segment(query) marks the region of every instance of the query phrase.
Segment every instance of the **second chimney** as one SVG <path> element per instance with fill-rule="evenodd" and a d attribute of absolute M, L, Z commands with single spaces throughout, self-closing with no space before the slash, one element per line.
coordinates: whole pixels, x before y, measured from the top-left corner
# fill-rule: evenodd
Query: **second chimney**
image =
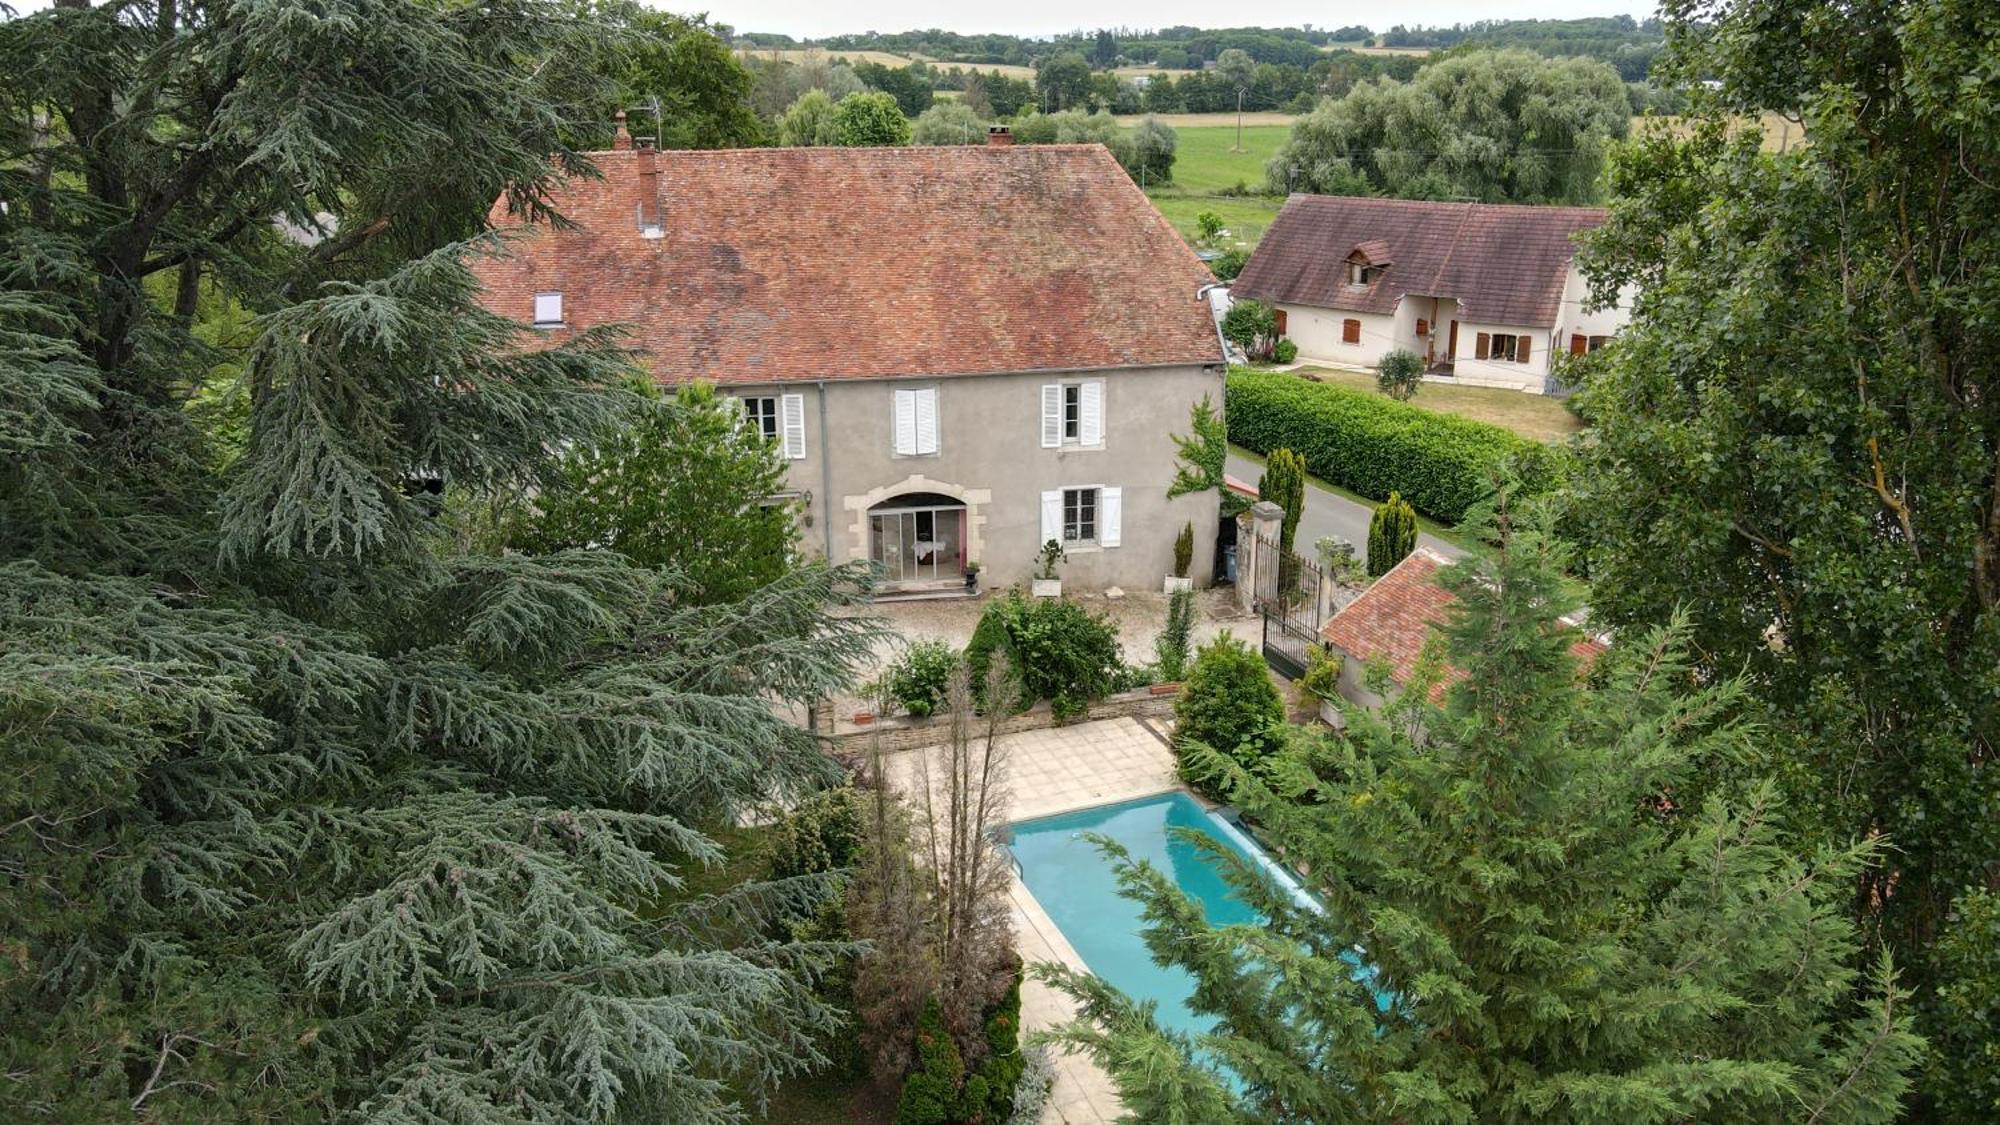
<path fill-rule="evenodd" d="M 663 233 L 663 223 L 659 198 L 657 150 L 651 138 L 638 138 L 635 144 L 638 198 L 636 209 L 637 225 L 643 238 L 660 238 Z"/>
<path fill-rule="evenodd" d="M 987 147 L 1009 147 L 1013 144 L 1010 127 L 1003 125 L 995 125 L 989 127 L 987 135 Z"/>

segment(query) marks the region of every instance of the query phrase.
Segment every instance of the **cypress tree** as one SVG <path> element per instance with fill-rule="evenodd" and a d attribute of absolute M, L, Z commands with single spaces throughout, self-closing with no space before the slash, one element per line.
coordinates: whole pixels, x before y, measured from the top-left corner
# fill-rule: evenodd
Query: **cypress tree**
<path fill-rule="evenodd" d="M 1258 486 L 1259 497 L 1277 504 L 1284 512 L 1281 524 L 1280 544 L 1286 554 L 1292 553 L 1297 527 L 1304 509 L 1306 468 L 1302 457 L 1288 448 L 1281 448 L 1271 452 Z"/>
<path fill-rule="evenodd" d="M 506 554 L 469 550 L 460 515 L 564 483 L 554 450 L 587 445 L 631 419 L 628 355 L 609 332 L 523 350 L 521 329 L 482 310 L 464 260 L 495 196 L 542 216 L 553 176 L 583 170 L 564 111 L 606 93 L 571 61 L 599 56 L 600 31 L 554 3 L 512 0 L 469 6 L 342 0 L 331 5 L 186 3 L 147 11 L 68 4 L 0 24 L 0 132 L 19 159 L 0 173 L 0 663 L 0 942 L 0 1118 L 214 1120 L 731 1120 L 734 1097 L 815 1062 L 814 1035 L 833 1021 L 812 982 L 844 944 L 765 941 L 762 925 L 826 893 L 824 874 L 687 896 L 683 872 L 722 857 L 702 829 L 761 799 L 815 789 L 830 772 L 809 735 L 774 718 L 772 700 L 807 701 L 846 683 L 873 630 L 825 611 L 859 596 L 856 571 L 797 568 L 723 606 L 696 605 L 685 579 L 598 549 Z M 216 370 L 242 372 L 240 447 L 182 407 L 210 392 Z M 204 328 L 223 320 L 251 325 L 228 352 Z M 443 478 L 444 505 L 413 484 Z"/>
<path fill-rule="evenodd" d="M 1417 527 L 1414 509 L 1393 490 L 1388 500 L 1377 508 L 1371 518 L 1368 539 L 1367 566 L 1369 577 L 1380 577 L 1413 551 L 1417 540 Z"/>
<path fill-rule="evenodd" d="M 1755 781 L 1692 808 L 1671 800 L 1702 761 L 1741 755 L 1759 732 L 1730 718 L 1742 685 L 1694 678 L 1681 625 L 1623 638 L 1583 683 L 1561 615 L 1570 605 L 1559 574 L 1561 553 L 1542 531 L 1517 527 L 1495 552 L 1449 569 L 1442 580 L 1458 599 L 1440 643 L 1456 675 L 1441 707 L 1429 701 L 1438 673 L 1421 676 L 1382 715 L 1354 714 L 1347 738 L 1294 739 L 1276 761 L 1248 769 L 1217 748 L 1183 744 L 1181 754 L 1224 782 L 1229 796 L 1307 878 L 1320 903 L 1303 903 L 1253 865 L 1196 836 L 1267 923 L 1213 927 L 1169 874 L 1100 842 L 1118 860 L 1123 891 L 1145 904 L 1153 955 L 1195 977 L 1192 1005 L 1222 1022 L 1198 1038 L 1160 1028 L 1151 1011 L 1089 976 L 1051 968 L 1043 973 L 1079 1000 L 1083 1015 L 1061 1035 L 1109 1069 L 1128 1107 L 1143 1120 L 1364 1121 L 1892 1121 L 1922 1048 L 1886 958 L 1865 970 L 1845 904 L 1855 869 L 1877 850 L 1871 842 L 1798 855 L 1780 845 L 1777 788 Z"/>

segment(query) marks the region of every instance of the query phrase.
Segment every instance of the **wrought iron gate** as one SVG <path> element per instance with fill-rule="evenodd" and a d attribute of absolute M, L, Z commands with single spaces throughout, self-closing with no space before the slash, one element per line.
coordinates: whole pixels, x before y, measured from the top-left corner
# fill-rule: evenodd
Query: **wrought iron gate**
<path fill-rule="evenodd" d="M 1308 647 L 1320 642 L 1320 628 L 1331 613 L 1334 584 L 1328 581 L 1321 566 L 1295 553 L 1284 551 L 1276 540 L 1259 535 L 1254 538 L 1256 587 L 1252 594 L 1262 620 L 1262 650 L 1267 663 L 1287 678 L 1298 678 L 1306 668 Z"/>

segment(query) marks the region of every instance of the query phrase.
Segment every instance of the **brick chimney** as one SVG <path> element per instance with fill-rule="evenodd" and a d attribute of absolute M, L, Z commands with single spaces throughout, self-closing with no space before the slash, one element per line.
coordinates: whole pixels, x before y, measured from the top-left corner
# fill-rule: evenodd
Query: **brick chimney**
<path fill-rule="evenodd" d="M 1004 125 L 995 125 L 989 127 L 987 135 L 987 147 L 1010 147 L 1013 143 L 1010 127 Z"/>
<path fill-rule="evenodd" d="M 637 183 L 636 223 L 643 238 L 660 238 L 663 232 L 663 220 L 659 192 L 658 152 L 651 137 L 638 138 L 634 146 Z"/>
<path fill-rule="evenodd" d="M 630 150 L 633 146 L 633 141 L 626 127 L 626 113 L 621 110 L 613 114 L 616 127 L 613 145 L 613 150 Z"/>

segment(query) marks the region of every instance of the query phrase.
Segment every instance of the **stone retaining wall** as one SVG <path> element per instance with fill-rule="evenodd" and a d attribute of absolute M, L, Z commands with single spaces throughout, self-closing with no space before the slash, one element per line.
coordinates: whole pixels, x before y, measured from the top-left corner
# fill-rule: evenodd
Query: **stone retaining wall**
<path fill-rule="evenodd" d="M 941 716 L 922 719 L 904 717 L 881 719 L 865 726 L 837 723 L 830 707 L 821 706 L 813 711 L 814 730 L 826 738 L 833 751 L 856 753 L 867 750 L 878 737 L 885 752 L 941 745 L 949 736 L 949 721 Z M 999 728 L 1003 734 L 1124 717 L 1143 718 L 1171 718 L 1180 685 L 1161 685 L 1172 690 L 1160 694 L 1149 688 L 1108 696 L 1091 704 L 1085 714 L 1058 724 L 1048 702 L 1039 703 L 1027 711 L 1005 720 Z"/>

